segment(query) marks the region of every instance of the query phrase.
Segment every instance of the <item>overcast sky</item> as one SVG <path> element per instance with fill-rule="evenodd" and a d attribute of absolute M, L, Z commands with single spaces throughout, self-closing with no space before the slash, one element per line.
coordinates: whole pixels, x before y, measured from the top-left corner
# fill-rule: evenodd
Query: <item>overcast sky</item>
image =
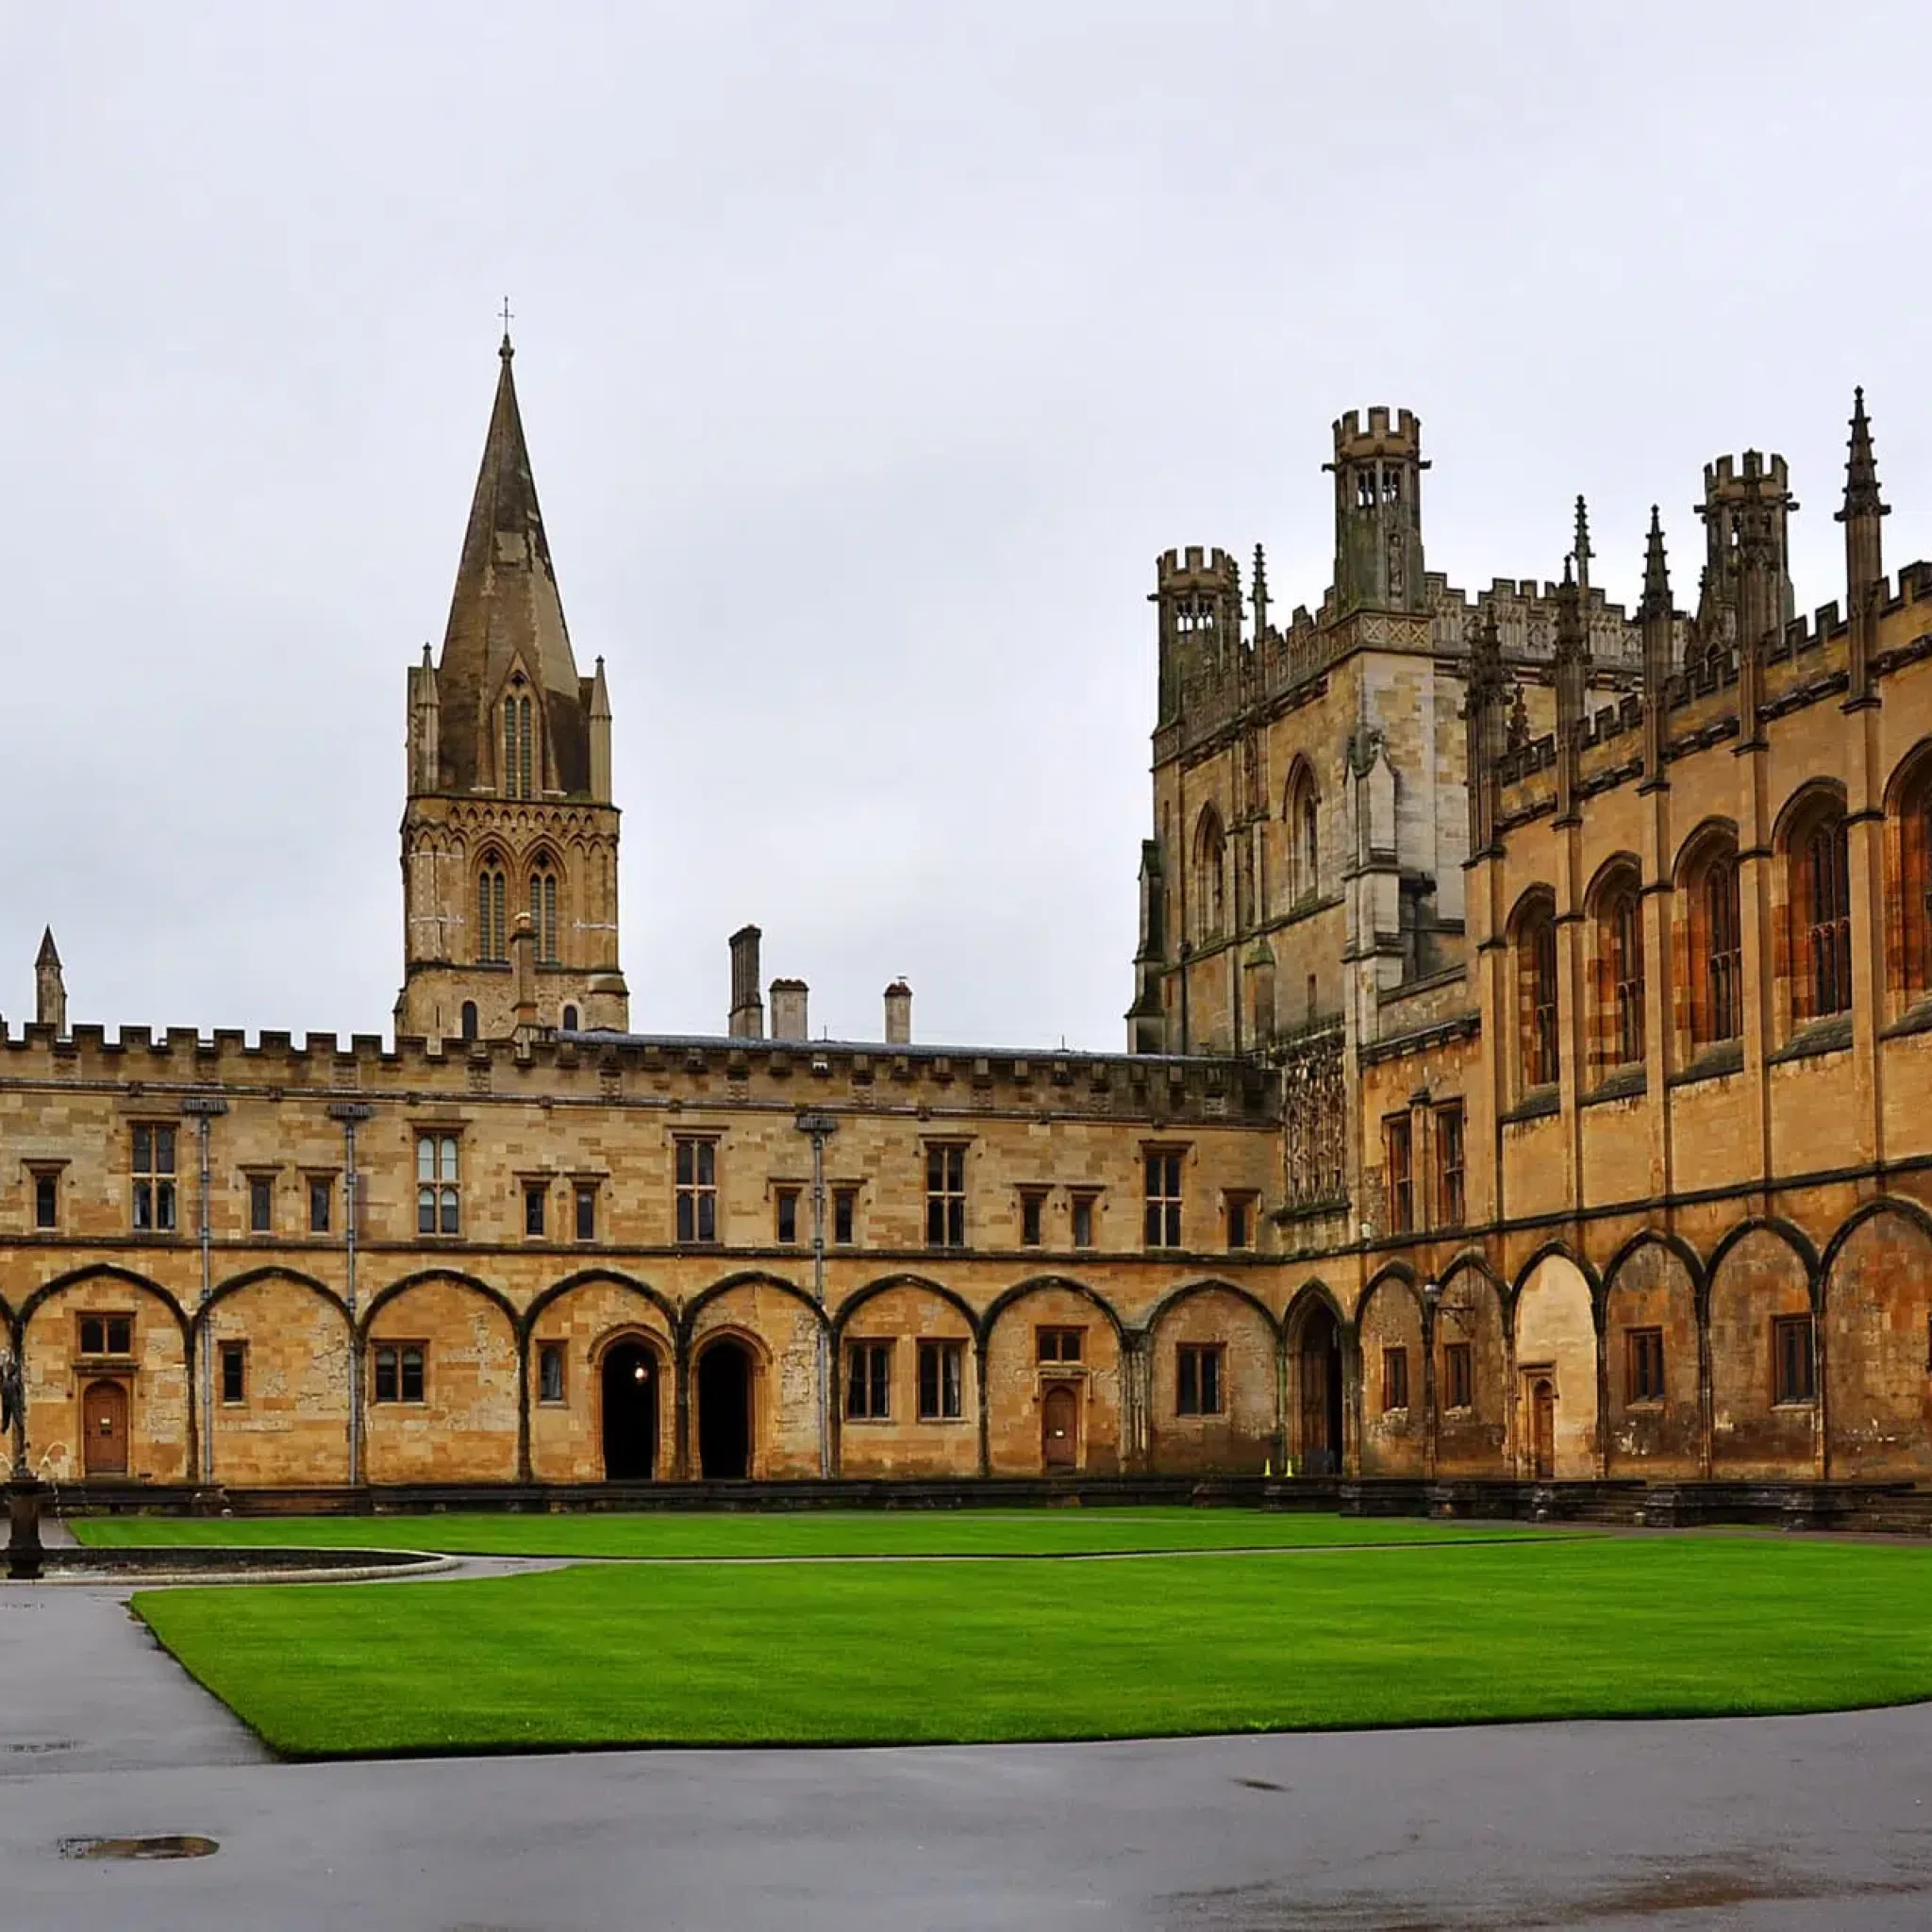
<path fill-rule="evenodd" d="M 909 976 L 919 1038 L 1115 1048 L 1124 1041 L 1154 695 L 1153 557 L 1177 542 L 1267 543 L 1276 605 L 1314 604 L 1328 577 L 1328 425 L 1347 407 L 1410 406 L 1424 421 L 1426 558 L 1459 584 L 1559 572 L 1574 493 L 1591 498 L 1601 582 L 1634 597 L 1647 505 L 1662 502 L 1679 603 L 1694 597 L 1701 463 L 1752 444 L 1790 457 L 1799 608 L 1842 594 L 1837 502 L 1852 384 L 1866 384 L 1889 497 L 1888 564 L 1932 553 L 1926 86 L 1932 14 L 1920 5 L 404 5 L 0 4 L 0 640 L 10 714 L 0 777 L 0 1010 L 30 1017 L 34 947 L 53 922 L 77 1021 L 385 1031 L 398 983 L 405 667 L 441 633 L 496 370 L 497 304 L 510 296 L 523 411 L 578 663 L 607 657 L 623 825 L 623 958 L 641 1030 L 722 1030 L 730 930 L 763 925 L 766 971 L 810 981 L 813 1031 L 876 1038 L 882 986 Z"/>

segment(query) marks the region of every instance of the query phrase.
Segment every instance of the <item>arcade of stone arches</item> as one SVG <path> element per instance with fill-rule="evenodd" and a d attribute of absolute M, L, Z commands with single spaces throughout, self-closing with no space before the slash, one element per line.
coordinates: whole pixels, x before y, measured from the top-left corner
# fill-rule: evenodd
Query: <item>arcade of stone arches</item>
<path fill-rule="evenodd" d="M 1909 1197 L 1885 1196 L 1852 1210 L 1824 1241 L 1778 1218 L 1736 1223 L 1701 1252 L 1684 1237 L 1640 1230 L 1599 1264 L 1557 1241 L 1532 1252 L 1507 1279 L 1478 1251 L 1461 1252 L 1431 1281 L 1391 1261 L 1347 1306 L 1324 1280 L 1304 1280 L 1278 1314 L 1254 1289 L 1222 1277 L 1175 1282 L 1131 1320 L 1093 1284 L 1062 1274 L 1025 1278 L 980 1301 L 923 1274 L 886 1274 L 823 1310 L 798 1284 L 755 1271 L 722 1278 L 679 1305 L 644 1280 L 605 1269 L 557 1280 L 521 1307 L 478 1276 L 425 1270 L 382 1288 L 354 1320 L 324 1283 L 285 1269 L 262 1268 L 222 1284 L 197 1314 L 131 1270 L 96 1265 L 47 1282 L 3 1314 L 23 1350 L 33 1460 L 55 1480 L 117 1477 L 250 1487 L 878 1476 L 1224 1472 L 1379 1476 L 1911 1478 L 1932 1473 L 1932 1216 Z"/>

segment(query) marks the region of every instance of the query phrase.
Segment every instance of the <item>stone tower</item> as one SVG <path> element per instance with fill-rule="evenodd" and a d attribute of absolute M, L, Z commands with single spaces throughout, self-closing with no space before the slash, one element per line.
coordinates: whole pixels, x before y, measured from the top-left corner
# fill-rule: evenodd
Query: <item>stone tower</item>
<path fill-rule="evenodd" d="M 1325 466 L 1335 476 L 1334 614 L 1339 617 L 1359 608 L 1391 611 L 1423 612 L 1430 608 L 1424 580 L 1420 503 L 1421 473 L 1429 466 L 1420 456 L 1420 424 L 1410 410 L 1368 409 L 1366 428 L 1357 411 L 1349 411 L 1334 424 L 1334 459 Z"/>
<path fill-rule="evenodd" d="M 495 396 L 440 658 L 432 664 L 428 645 L 408 676 L 408 800 L 401 829 L 406 970 L 394 1014 L 396 1034 L 446 1038 L 507 1038 L 519 1026 L 514 953 L 521 915 L 529 924 L 539 1028 L 625 1028 L 628 997 L 618 960 L 618 812 L 611 801 L 609 704 L 601 657 L 591 678 L 581 677 L 572 653 L 514 391 L 512 345 L 505 335 Z"/>

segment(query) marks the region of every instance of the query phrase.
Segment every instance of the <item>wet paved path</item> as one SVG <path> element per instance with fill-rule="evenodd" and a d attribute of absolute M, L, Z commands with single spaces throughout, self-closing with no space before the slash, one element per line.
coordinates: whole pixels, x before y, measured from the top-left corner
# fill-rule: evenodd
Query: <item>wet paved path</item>
<path fill-rule="evenodd" d="M 1125 1927 L 1178 1932 L 1465 1931 L 1500 1926 L 1863 1928 L 1932 1926 L 1932 1709 L 1696 1724 L 1571 1724 L 1439 1731 L 969 1749 L 649 1753 L 278 1766 L 126 1616 L 124 1590 L 0 1588 L 0 1923 L 10 1932 L 242 1927 L 325 1932 L 575 1932 L 624 1925 L 661 1932 L 773 1932 L 822 1925 L 855 1932 Z M 63 1837 L 200 1832 L 221 1841 L 214 1857 L 171 1863 L 80 1864 L 59 1857 Z"/>

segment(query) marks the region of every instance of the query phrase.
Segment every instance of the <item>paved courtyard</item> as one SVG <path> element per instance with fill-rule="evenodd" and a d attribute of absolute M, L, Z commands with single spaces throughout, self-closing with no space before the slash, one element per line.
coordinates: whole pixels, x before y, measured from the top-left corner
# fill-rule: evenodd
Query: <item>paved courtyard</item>
<path fill-rule="evenodd" d="M 1600 1724 L 978 1749 L 649 1753 L 278 1766 L 155 1646 L 112 1588 L 0 1588 L 0 1922 L 9 1932 L 378 1927 L 394 1932 L 589 1932 L 624 1924 L 661 1932 L 751 1932 L 826 1924 L 852 1932 L 1081 1927 L 1455 1931 L 1481 1927 L 1925 1927 L 1932 1916 L 1932 1707 L 1830 1717 L 1674 1724 Z M 183 1833 L 217 1840 L 214 1857 L 166 1863 L 77 1863 L 59 1855 L 64 1838 Z"/>

